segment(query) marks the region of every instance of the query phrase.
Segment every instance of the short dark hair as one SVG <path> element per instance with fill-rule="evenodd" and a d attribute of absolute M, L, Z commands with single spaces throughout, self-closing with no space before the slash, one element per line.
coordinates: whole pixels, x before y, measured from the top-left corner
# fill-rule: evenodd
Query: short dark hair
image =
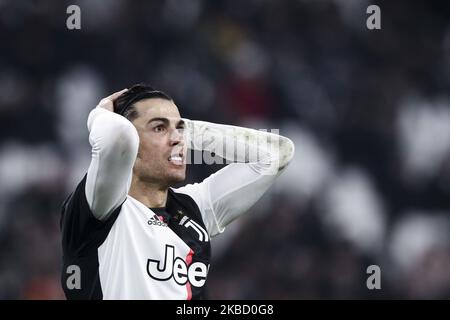
<path fill-rule="evenodd" d="M 118 113 L 126 118 L 131 121 L 135 119 L 139 115 L 134 107 L 134 104 L 139 101 L 146 99 L 155 98 L 159 98 L 171 101 L 173 101 L 173 99 L 165 93 L 156 89 L 149 85 L 140 83 L 142 84 L 136 84 L 131 87 L 124 93 L 117 98 L 114 102 L 114 112 Z"/>

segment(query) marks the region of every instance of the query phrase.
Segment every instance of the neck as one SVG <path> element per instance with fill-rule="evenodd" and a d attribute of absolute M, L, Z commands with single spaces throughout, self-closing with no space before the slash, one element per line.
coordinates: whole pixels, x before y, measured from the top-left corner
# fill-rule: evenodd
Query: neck
<path fill-rule="evenodd" d="M 133 175 L 132 182 L 130 187 L 129 194 L 131 196 L 142 203 L 146 206 L 150 208 L 165 207 L 167 199 L 168 189 L 167 187 L 164 187 L 159 184 L 153 183 L 147 181 L 143 181 Z"/>

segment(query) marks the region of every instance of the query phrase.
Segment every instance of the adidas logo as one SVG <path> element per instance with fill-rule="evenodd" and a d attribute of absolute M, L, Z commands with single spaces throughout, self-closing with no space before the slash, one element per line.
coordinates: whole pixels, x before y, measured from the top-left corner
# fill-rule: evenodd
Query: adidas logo
<path fill-rule="evenodd" d="M 147 225 L 153 225 L 158 226 L 167 227 L 167 224 L 160 219 L 155 213 L 153 216 L 153 217 L 150 218 L 147 223 L 149 224 Z"/>

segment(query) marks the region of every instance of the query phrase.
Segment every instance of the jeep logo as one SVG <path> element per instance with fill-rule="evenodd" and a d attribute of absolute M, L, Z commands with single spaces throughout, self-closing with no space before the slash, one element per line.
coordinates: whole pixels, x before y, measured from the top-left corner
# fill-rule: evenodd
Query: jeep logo
<path fill-rule="evenodd" d="M 209 267 L 203 263 L 199 262 L 196 262 L 188 266 L 182 257 L 175 257 L 174 246 L 166 244 L 164 261 L 149 259 L 147 261 L 147 272 L 151 278 L 160 281 L 165 281 L 169 280 L 173 277 L 176 283 L 180 285 L 184 285 L 189 281 L 190 284 L 195 287 L 201 287 L 205 284 Z"/>

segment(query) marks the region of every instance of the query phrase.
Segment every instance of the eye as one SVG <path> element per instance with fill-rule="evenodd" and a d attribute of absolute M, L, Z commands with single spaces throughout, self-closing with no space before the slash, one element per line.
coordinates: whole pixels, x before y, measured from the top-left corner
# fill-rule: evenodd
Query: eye
<path fill-rule="evenodd" d="M 152 129 L 156 132 L 163 132 L 165 129 L 164 125 L 160 124 L 162 125 L 159 125 L 153 128 L 155 129 Z"/>

